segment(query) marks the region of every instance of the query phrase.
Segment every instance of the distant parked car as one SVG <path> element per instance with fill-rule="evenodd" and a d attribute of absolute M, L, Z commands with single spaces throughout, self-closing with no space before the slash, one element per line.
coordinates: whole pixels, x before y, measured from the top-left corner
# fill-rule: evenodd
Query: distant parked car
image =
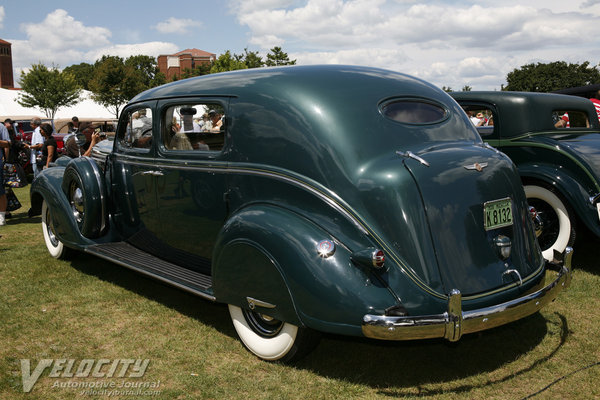
<path fill-rule="evenodd" d="M 508 155 L 518 167 L 529 203 L 536 210 L 541 222 L 538 238 L 546 259 L 552 259 L 554 250 L 561 251 L 574 243 L 577 217 L 590 231 L 600 237 L 600 124 L 592 102 L 584 98 L 556 94 L 509 92 L 499 91 L 473 92 L 452 92 L 451 96 L 469 113 L 475 116 L 481 113 L 485 121 L 477 128 L 484 141 Z"/>
<path fill-rule="evenodd" d="M 32 214 L 41 214 L 45 244 L 51 255 L 60 259 L 73 249 L 93 254 L 211 300 L 227 304 L 235 328 L 245 347 L 264 360 L 289 360 L 303 355 L 315 345 L 318 331 L 390 340 L 441 338 L 456 342 L 464 334 L 492 328 L 531 315 L 551 301 L 570 283 L 571 248 L 551 262 L 545 261 L 535 238 L 534 225 L 517 171 L 507 156 L 485 145 L 458 105 L 439 88 L 413 77 L 386 70 L 349 66 L 304 66 L 245 70 L 186 79 L 152 89 L 135 97 L 123 110 L 114 140 L 105 140 L 93 148 L 92 157 L 76 157 L 66 165 L 42 170 L 31 186 Z"/>
<path fill-rule="evenodd" d="M 118 120 L 113 118 L 83 118 L 82 116 L 79 120 L 80 125 L 91 125 L 92 129 L 104 133 L 108 136 L 114 136 Z M 69 130 L 71 119 L 56 119 L 54 122 L 55 129 L 58 134 L 67 134 Z"/>

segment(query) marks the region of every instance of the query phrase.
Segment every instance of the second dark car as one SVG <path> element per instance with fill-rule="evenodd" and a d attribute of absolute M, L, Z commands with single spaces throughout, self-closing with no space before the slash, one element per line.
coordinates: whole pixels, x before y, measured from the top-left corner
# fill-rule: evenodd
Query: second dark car
<path fill-rule="evenodd" d="M 450 92 L 469 115 L 484 141 L 508 155 L 517 166 L 523 183 L 529 204 L 534 207 L 539 217 L 538 237 L 545 258 L 550 259 L 554 258 L 554 250 L 561 251 L 574 244 L 577 222 L 581 223 L 600 238 L 600 125 L 593 103 L 586 98 L 555 94 L 520 92 Z"/>

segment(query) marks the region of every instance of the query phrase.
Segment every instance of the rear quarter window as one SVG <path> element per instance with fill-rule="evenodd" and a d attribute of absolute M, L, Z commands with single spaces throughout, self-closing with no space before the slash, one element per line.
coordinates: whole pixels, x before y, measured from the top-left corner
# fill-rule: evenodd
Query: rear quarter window
<path fill-rule="evenodd" d="M 387 118 L 400 123 L 420 125 L 437 123 L 446 119 L 448 115 L 448 111 L 440 105 L 427 101 L 415 99 L 399 99 L 384 103 L 381 107 L 381 113 Z"/>

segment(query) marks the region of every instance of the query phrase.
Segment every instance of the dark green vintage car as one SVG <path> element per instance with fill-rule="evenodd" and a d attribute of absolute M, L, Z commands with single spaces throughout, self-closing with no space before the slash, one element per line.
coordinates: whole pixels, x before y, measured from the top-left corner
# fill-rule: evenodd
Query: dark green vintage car
<path fill-rule="evenodd" d="M 452 96 L 470 115 L 484 141 L 497 148 L 509 156 L 517 166 L 522 179 L 529 204 L 534 207 L 539 217 L 538 239 L 546 259 L 552 259 L 554 250 L 562 251 L 568 246 L 572 246 L 575 239 L 575 226 L 578 219 L 592 232 L 600 237 L 600 125 L 593 103 L 585 98 L 555 94 L 514 92 L 453 92 Z"/>
<path fill-rule="evenodd" d="M 459 106 L 446 93 L 421 80 L 386 70 L 345 66 L 306 66 L 247 70 L 188 79 L 152 89 L 135 97 L 122 112 L 114 141 L 106 141 L 95 147 L 91 158 L 81 157 L 42 172 L 31 185 L 32 210 L 41 214 L 45 242 L 53 257 L 65 257 L 73 249 L 96 255 L 211 300 L 228 304 L 234 327 L 247 348 L 264 360 L 289 360 L 302 356 L 315 345 L 318 331 L 388 340 L 443 338 L 456 342 L 463 334 L 484 330 L 530 315 L 555 298 L 570 281 L 570 248 L 550 263 L 543 258 L 535 236 L 534 225 L 516 168 L 507 156 L 485 145 Z"/>

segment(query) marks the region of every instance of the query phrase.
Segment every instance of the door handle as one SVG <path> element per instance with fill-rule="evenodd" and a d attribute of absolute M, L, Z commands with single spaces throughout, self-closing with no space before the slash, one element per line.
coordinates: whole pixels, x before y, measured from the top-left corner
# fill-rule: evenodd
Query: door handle
<path fill-rule="evenodd" d="M 140 174 L 145 175 L 162 176 L 164 176 L 164 173 L 162 171 L 156 170 L 148 170 L 150 171 L 145 171 Z"/>

